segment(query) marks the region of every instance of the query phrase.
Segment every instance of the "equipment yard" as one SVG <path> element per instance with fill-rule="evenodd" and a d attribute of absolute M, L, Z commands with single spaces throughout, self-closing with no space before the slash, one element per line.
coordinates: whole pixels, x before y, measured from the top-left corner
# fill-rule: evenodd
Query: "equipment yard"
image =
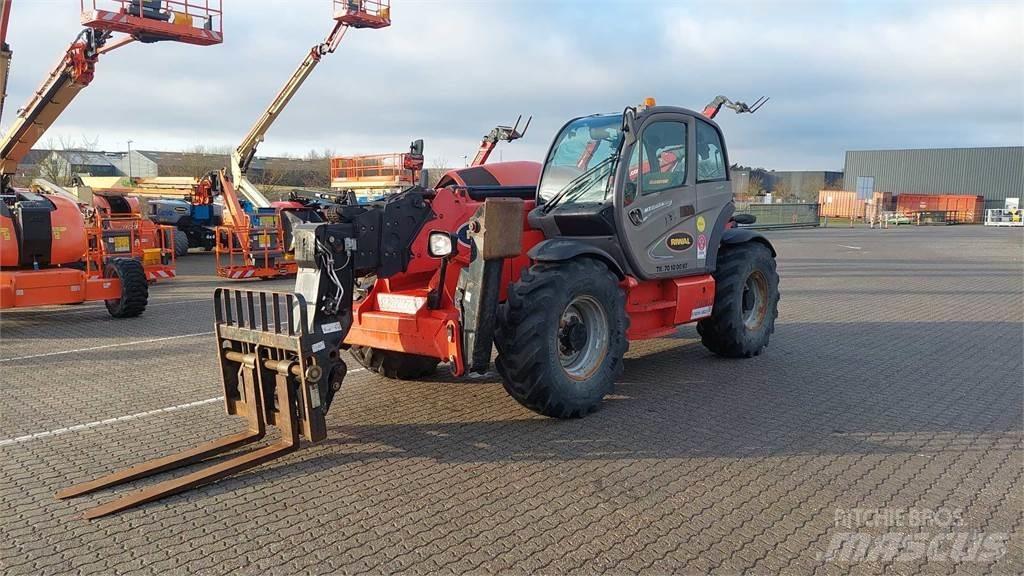
<path fill-rule="evenodd" d="M 693 325 L 682 326 L 675 336 L 631 343 L 614 395 L 586 419 L 560 420 L 537 415 L 510 398 L 497 375 L 455 379 L 444 370 L 419 382 L 386 379 L 353 363 L 327 417 L 327 438 L 272 462 L 210 484 L 96 520 L 82 520 L 81 512 L 155 479 L 71 500 L 55 500 L 57 490 L 243 429 L 242 420 L 225 415 L 214 327 L 213 289 L 229 281 L 215 277 L 214 255 L 195 252 L 178 260 L 176 281 L 152 286 L 144 317 L 112 320 L 102 303 L 3 312 L 0 360 L 0 569 L 5 574 L 165 572 L 240 573 L 350 572 L 681 573 L 1023 573 L 1024 569 L 1022 318 L 1024 237 L 1017 230 L 959 226 L 931 228 L 781 230 L 766 234 L 778 252 L 781 301 L 775 333 L 765 353 L 745 361 L 719 358 L 702 346 Z M 923 543 L 917 553 L 885 553 L 891 534 Z M 292 291 L 294 279 L 254 283 L 249 288 Z"/>

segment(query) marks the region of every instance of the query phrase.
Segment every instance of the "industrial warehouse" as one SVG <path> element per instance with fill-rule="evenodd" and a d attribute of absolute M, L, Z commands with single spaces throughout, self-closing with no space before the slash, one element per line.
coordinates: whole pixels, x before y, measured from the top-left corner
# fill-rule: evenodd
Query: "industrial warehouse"
<path fill-rule="evenodd" d="M 1024 74 L 1024 42 L 999 24 L 1024 18 L 1023 6 L 898 3 L 899 10 L 750 2 L 741 13 L 695 15 L 670 2 L 650 4 L 648 14 L 614 4 L 418 3 L 384 0 L 224 3 L 220 0 L 0 0 L 0 114 L 0 457 L 0 571 L 4 574 L 381 574 L 402 573 L 543 574 L 1024 574 L 1024 220 L 1024 92 L 999 69 Z M 764 26 L 796 39 L 791 21 L 806 17 L 841 22 L 820 50 L 858 83 L 833 78 L 804 41 L 774 42 Z M 710 51 L 742 50 L 753 42 L 773 75 L 744 77 L 705 62 Z M 948 129 L 939 86 L 968 98 L 976 88 L 1000 96 Z M 916 42 L 952 27 L 964 34 L 944 59 L 915 49 Z M 876 91 L 881 80 L 924 103 L 894 121 L 891 103 Z M 878 44 L 907 61 L 861 64 Z M 693 69 L 681 80 L 652 72 L 676 61 Z"/>

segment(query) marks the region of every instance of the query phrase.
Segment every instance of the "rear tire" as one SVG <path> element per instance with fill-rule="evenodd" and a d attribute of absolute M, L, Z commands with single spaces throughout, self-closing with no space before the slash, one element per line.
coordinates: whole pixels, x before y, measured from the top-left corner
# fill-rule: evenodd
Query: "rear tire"
<path fill-rule="evenodd" d="M 124 318 L 137 317 L 143 313 L 148 303 L 148 285 L 145 271 L 143 265 L 137 260 L 125 258 L 113 258 L 106 263 L 104 277 L 119 279 L 121 286 L 121 295 L 119 299 L 106 300 L 105 304 L 108 311 L 114 318 Z"/>
<path fill-rule="evenodd" d="M 732 358 L 747 358 L 758 355 L 768 345 L 778 313 L 779 283 L 775 260 L 769 248 L 758 242 L 749 242 L 736 246 L 722 246 L 714 276 L 716 283 L 716 292 L 712 316 L 698 322 L 697 329 L 702 338 L 703 345 L 717 355 Z"/>
<path fill-rule="evenodd" d="M 353 346 L 349 349 L 353 357 L 367 370 L 392 379 L 407 380 L 414 380 L 433 375 L 436 371 L 440 360 L 435 358 L 362 346 Z"/>
<path fill-rule="evenodd" d="M 190 247 L 188 235 L 183 231 L 177 228 L 174 232 L 174 253 L 176 257 L 181 257 L 187 255 Z"/>
<path fill-rule="evenodd" d="M 615 381 L 623 370 L 623 357 L 628 348 L 626 334 L 629 322 L 625 309 L 625 298 L 617 277 L 599 260 L 584 257 L 553 264 L 533 264 L 509 290 L 507 302 L 500 306 L 495 341 L 498 353 L 496 363 L 507 393 L 525 407 L 545 416 L 560 418 L 578 418 L 597 410 L 605 396 L 613 391 Z"/>

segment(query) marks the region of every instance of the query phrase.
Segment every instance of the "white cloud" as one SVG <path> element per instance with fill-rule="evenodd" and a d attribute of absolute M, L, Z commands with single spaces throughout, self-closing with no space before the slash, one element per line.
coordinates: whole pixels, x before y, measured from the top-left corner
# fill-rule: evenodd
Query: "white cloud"
<path fill-rule="evenodd" d="M 1016 144 L 1024 142 L 1024 10 L 1020 4 L 725 2 L 645 4 L 645 11 L 617 2 L 438 2 L 394 0 L 392 27 L 381 30 L 351 30 L 335 54 L 326 57 L 271 131 L 259 152 L 273 154 L 331 148 L 347 153 L 400 151 L 414 138 L 425 138 L 428 158 L 445 157 L 454 162 L 474 152 L 481 136 L 497 123 L 512 122 L 519 113 L 536 115 L 526 139 L 500 148 L 505 159 L 540 159 L 558 126 L 573 116 L 618 110 L 651 94 L 664 102 L 697 108 L 719 93 L 742 99 L 768 94 L 773 100 L 755 117 L 722 116 L 734 161 L 778 168 L 841 168 L 844 149 L 879 147 Z M 331 27 L 329 0 L 227 0 L 224 45 L 204 48 L 174 44 L 130 45 L 101 58 L 93 85 L 83 91 L 51 130 L 51 137 L 98 136 L 104 148 L 123 149 L 129 137 L 140 148 L 182 149 L 197 144 L 221 146 L 238 142 L 311 46 L 323 39 Z M 76 0 L 28 0 L 15 3 L 9 40 L 15 52 L 4 125 L 37 86 L 79 29 Z"/>

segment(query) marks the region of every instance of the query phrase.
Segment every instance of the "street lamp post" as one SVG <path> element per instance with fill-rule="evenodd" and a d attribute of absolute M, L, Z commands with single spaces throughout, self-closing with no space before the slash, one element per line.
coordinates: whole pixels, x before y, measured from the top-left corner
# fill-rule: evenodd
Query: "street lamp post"
<path fill-rule="evenodd" d="M 131 144 L 132 146 L 133 140 L 127 140 L 128 148 L 128 165 L 129 179 L 130 183 L 133 180 L 132 167 Z"/>

